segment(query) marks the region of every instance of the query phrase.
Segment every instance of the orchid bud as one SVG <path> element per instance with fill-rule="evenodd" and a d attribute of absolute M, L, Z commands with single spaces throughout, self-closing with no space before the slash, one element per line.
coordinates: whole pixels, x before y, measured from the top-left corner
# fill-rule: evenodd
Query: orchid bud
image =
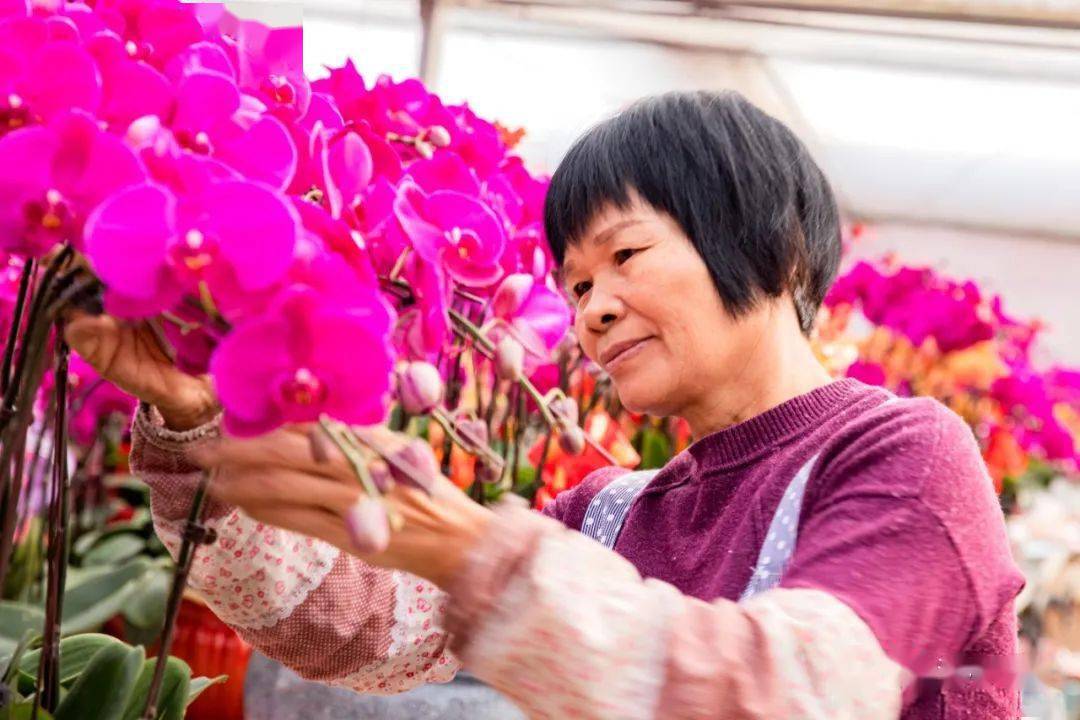
<path fill-rule="evenodd" d="M 577 402 L 574 399 L 563 396 L 559 396 L 552 400 L 548 404 L 548 409 L 559 423 L 563 427 L 578 426 L 579 414 Z"/>
<path fill-rule="evenodd" d="M 588 360 L 585 365 L 586 372 L 598 383 L 608 380 L 608 373 L 598 364 Z"/>
<path fill-rule="evenodd" d="M 458 435 L 473 447 L 465 449 L 473 451 L 479 451 L 487 447 L 489 440 L 488 427 L 484 421 L 464 418 L 456 421 L 456 428 Z"/>
<path fill-rule="evenodd" d="M 497 462 L 491 461 L 481 461 L 476 464 L 475 471 L 475 477 L 481 484 L 490 485 L 497 483 L 501 479 L 505 466 L 501 461 Z"/>
<path fill-rule="evenodd" d="M 524 347 L 513 337 L 506 335 L 497 344 L 495 350 L 495 366 L 498 377 L 503 380 L 516 381 L 520 376 L 523 368 L 525 355 Z"/>
<path fill-rule="evenodd" d="M 427 362 L 418 361 L 408 363 L 398 374 L 398 396 L 404 410 L 411 415 L 420 415 L 429 413 L 443 398 L 444 387 L 442 378 L 437 368 Z"/>
<path fill-rule="evenodd" d="M 365 554 L 380 553 L 388 547 L 390 536 L 389 520 L 386 509 L 381 501 L 367 496 L 362 496 L 346 511 L 344 519 L 347 532 L 353 544 L 358 551 Z"/>
<path fill-rule="evenodd" d="M 448 147 L 451 143 L 451 138 L 450 134 L 446 128 L 440 125 L 435 125 L 428 129 L 427 136 L 429 142 L 437 148 L 443 148 Z"/>
<path fill-rule="evenodd" d="M 386 458 L 395 481 L 418 488 L 430 494 L 441 471 L 432 449 L 428 443 L 419 439 L 413 439 Z"/>
<path fill-rule="evenodd" d="M 492 313 L 497 317 L 514 317 L 531 292 L 535 282 L 534 278 L 530 275 L 522 273 L 516 273 L 508 276 L 502 281 L 492 297 L 491 304 Z"/>
<path fill-rule="evenodd" d="M 326 433 L 321 427 L 315 426 L 310 429 L 308 433 L 308 437 L 311 456 L 316 463 L 323 464 L 328 463 L 334 451 L 332 444 Z"/>
<path fill-rule="evenodd" d="M 389 492 L 395 483 L 390 469 L 385 462 L 378 460 L 371 463 L 368 468 L 371 479 L 380 492 L 385 493 Z"/>
<path fill-rule="evenodd" d="M 576 425 L 569 425 L 560 430 L 558 438 L 559 444 L 563 451 L 570 455 L 575 456 L 580 455 L 584 450 L 586 442 L 584 431 Z"/>

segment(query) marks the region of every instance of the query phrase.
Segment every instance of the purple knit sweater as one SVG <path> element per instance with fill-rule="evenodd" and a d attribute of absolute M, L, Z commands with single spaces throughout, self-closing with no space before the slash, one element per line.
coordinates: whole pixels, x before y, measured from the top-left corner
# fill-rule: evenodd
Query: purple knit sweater
<path fill-rule="evenodd" d="M 1018 717 L 1018 702 L 1008 672 L 1017 648 L 1013 600 L 1025 583 L 1010 554 L 1001 511 L 971 432 L 959 417 L 932 399 L 904 399 L 887 403 L 887 392 L 845 379 L 796 398 L 740 424 L 700 439 L 666 466 L 636 499 L 615 547 L 645 577 L 657 578 L 700 600 L 737 599 L 748 582 L 771 519 L 785 489 L 802 464 L 818 455 L 803 501 L 796 551 L 780 587 L 822 589 L 848 604 L 872 630 L 888 655 L 917 676 L 905 698 L 903 720 L 1001 719 Z M 579 530 L 591 497 L 622 472 L 608 468 L 591 475 L 581 486 L 559 496 L 544 512 Z M 955 678 L 980 672 L 982 682 L 960 682 Z"/>

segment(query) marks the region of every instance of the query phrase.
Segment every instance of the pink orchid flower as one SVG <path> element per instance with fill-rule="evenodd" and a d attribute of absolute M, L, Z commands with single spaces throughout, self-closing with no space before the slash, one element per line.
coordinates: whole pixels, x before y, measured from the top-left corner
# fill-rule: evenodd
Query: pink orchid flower
<path fill-rule="evenodd" d="M 176 89 L 177 98 L 174 112 L 168 123 L 181 146 L 196 153 L 211 155 L 229 164 L 249 179 L 261 181 L 280 189 L 288 188 L 296 168 L 297 152 L 287 131 L 280 121 L 269 115 L 259 113 L 257 108 L 244 107 L 245 99 L 233 79 L 219 72 L 200 71 L 187 74 Z"/>
<path fill-rule="evenodd" d="M 571 323 L 570 309 L 566 301 L 552 285 L 549 278 L 537 278 L 529 274 L 520 273 L 505 278 L 492 298 L 491 309 L 493 320 L 488 324 L 493 336 L 497 337 L 502 332 L 508 332 L 520 342 L 528 352 L 527 365 L 530 369 L 535 367 L 538 361 L 548 361 L 552 352 L 567 333 Z"/>
<path fill-rule="evenodd" d="M 115 194 L 102 204 L 88 221 L 86 229 L 86 250 L 95 270 L 109 290 L 106 299 L 111 312 L 128 317 L 148 317 L 170 308 L 186 293 L 211 301 L 226 318 L 245 303 L 245 295 L 269 288 L 283 278 L 292 261 L 299 223 L 292 205 L 266 186 L 235 179 L 208 183 L 200 192 L 180 196 L 161 184 L 145 182 Z"/>
<path fill-rule="evenodd" d="M 422 190 L 429 194 L 442 190 L 452 191 L 473 197 L 480 197 L 481 186 L 474 174 L 462 158 L 455 153 L 447 151 L 438 153 L 429 159 L 421 159 L 410 164 L 405 174 Z"/>
<path fill-rule="evenodd" d="M 129 50 L 119 36 L 109 30 L 96 34 L 86 42 L 86 47 L 95 59 L 101 72 L 103 96 L 98 116 L 119 129 L 126 129 L 134 119 L 150 115 L 166 117 L 171 110 L 174 99 L 173 87 L 163 74 L 147 63 L 132 57 Z"/>
<path fill-rule="evenodd" d="M 270 28 L 261 23 L 252 21 L 240 21 L 236 36 L 236 43 L 239 81 L 242 89 L 260 98 L 274 114 L 286 121 L 295 120 L 306 115 L 311 100 L 312 89 L 303 72 L 303 27 Z"/>
<path fill-rule="evenodd" d="M 92 118 L 79 112 L 71 112 L 57 117 L 50 125 L 25 128 L 11 133 L 0 139 L 0 247 L 10 252 L 36 257 L 43 255 L 59 242 L 72 242 L 79 248 L 84 218 L 99 202 L 126 187 L 143 180 L 145 172 L 135 156 L 119 139 L 100 130 Z"/>
<path fill-rule="evenodd" d="M 77 33 L 72 26 L 69 32 L 75 36 L 57 40 L 55 34 L 62 26 L 37 17 L 21 17 L 13 16 L 0 21 L 0 134 L 32 124 L 45 122 L 62 113 L 76 108 L 96 113 L 102 97 L 102 80 L 93 58 L 77 41 Z"/>
<path fill-rule="evenodd" d="M 427 261 L 442 266 L 453 280 L 469 286 L 486 286 L 498 281 L 503 272 L 499 263 L 506 241 L 502 225 L 494 213 L 480 201 L 458 192 L 440 191 L 427 195 L 414 183 L 408 182 L 401 185 L 394 206 L 395 216 L 417 253 Z"/>
<path fill-rule="evenodd" d="M 410 286 L 415 303 L 400 316 L 394 339 L 400 354 L 411 359 L 432 360 L 444 349 L 452 337 L 448 312 L 450 302 L 448 282 L 440 268 L 417 255 L 411 255 L 406 260 L 403 276 Z"/>
<path fill-rule="evenodd" d="M 184 3 L 179 0 L 97 0 L 93 9 L 110 28 L 124 39 L 125 43 L 131 43 L 133 56 L 151 63 L 158 69 L 163 69 L 176 54 L 191 45 L 205 39 L 206 34 L 196 15 L 196 4 Z"/>
<path fill-rule="evenodd" d="M 340 130 L 344 125 L 344 121 L 332 99 L 323 93 L 314 93 L 309 103 L 307 113 L 297 121 L 284 123 L 297 151 L 297 168 L 288 190 L 290 194 L 301 195 L 314 188 L 321 188 L 324 176 L 323 157 L 316 157 L 315 139 L 322 133 Z"/>
<path fill-rule="evenodd" d="M 345 423 L 367 425 L 383 422 L 392 385 L 392 359 L 386 336 L 382 335 L 370 307 L 364 307 L 362 296 L 352 308 L 326 302 L 319 294 L 307 288 L 293 287 L 285 291 L 266 313 L 238 325 L 219 345 L 211 362 L 211 373 L 224 409 L 225 429 L 236 435 L 247 436 L 265 433 L 284 423 L 312 422 L 325 413 Z"/>

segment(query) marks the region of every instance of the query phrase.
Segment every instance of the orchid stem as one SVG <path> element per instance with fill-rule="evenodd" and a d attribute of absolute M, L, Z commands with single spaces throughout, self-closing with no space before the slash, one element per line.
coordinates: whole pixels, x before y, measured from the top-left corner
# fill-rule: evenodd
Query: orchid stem
<path fill-rule="evenodd" d="M 35 263 L 34 259 L 28 259 L 25 263 L 21 274 L 17 297 L 11 320 L 12 323 L 5 347 L 2 368 L 0 372 L 0 395 L 6 394 L 11 379 L 10 375 L 24 308 L 28 297 L 30 281 L 34 271 Z"/>
<path fill-rule="evenodd" d="M 169 595 L 158 655 L 155 663 L 154 672 L 148 689 L 146 703 L 142 715 L 143 720 L 153 720 L 157 715 L 157 700 L 162 684 L 167 662 L 171 649 L 179 610 L 198 546 L 211 543 L 217 538 L 213 530 L 207 531 L 200 523 L 210 477 L 209 473 L 203 471 L 195 491 L 182 538 Z"/>
<path fill-rule="evenodd" d="M 495 349 L 494 345 L 485 335 L 481 329 L 458 311 L 449 308 L 450 317 L 457 325 L 465 330 L 476 342 L 481 349 L 493 353 Z M 519 384 L 535 401 L 547 425 L 554 425 L 556 421 L 548 409 L 542 396 L 534 385 L 522 374 L 518 379 Z"/>

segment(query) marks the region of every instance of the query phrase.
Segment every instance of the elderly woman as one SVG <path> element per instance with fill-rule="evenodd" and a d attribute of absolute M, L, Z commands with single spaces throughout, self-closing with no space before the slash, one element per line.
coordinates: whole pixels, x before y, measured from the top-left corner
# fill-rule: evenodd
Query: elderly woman
<path fill-rule="evenodd" d="M 1019 715 L 1012 668 L 1017 643 L 1013 600 L 1023 584 L 1006 544 L 1003 518 L 971 432 L 958 417 L 931 399 L 903 399 L 853 380 L 831 381 L 807 341 L 819 305 L 837 270 L 841 251 L 836 204 L 826 179 L 791 131 L 735 94 L 690 93 L 649 98 L 587 132 L 572 148 L 552 179 L 546 210 L 546 233 L 576 311 L 576 331 L 585 353 L 609 373 L 623 405 L 637 412 L 686 418 L 697 440 L 657 473 L 600 470 L 536 514 L 512 504 L 487 510 L 443 480 L 432 496 L 398 486 L 391 499 L 406 520 L 383 554 L 358 556 L 346 522 L 361 493 L 344 458 L 314 461 L 304 429 L 288 429 L 248 442 L 221 438 L 210 386 L 169 366 L 140 333 L 107 317 L 84 317 L 69 325 L 69 340 L 106 375 L 145 400 L 135 420 L 132 466 L 151 486 L 157 531 L 174 551 L 200 468 L 216 469 L 209 515 L 219 540 L 199 553 L 190 581 L 221 617 L 261 650 L 309 677 L 367 693 L 395 693 L 426 682 L 445 682 L 462 666 L 513 699 L 534 718 L 871 718 L 1004 720 Z"/>

